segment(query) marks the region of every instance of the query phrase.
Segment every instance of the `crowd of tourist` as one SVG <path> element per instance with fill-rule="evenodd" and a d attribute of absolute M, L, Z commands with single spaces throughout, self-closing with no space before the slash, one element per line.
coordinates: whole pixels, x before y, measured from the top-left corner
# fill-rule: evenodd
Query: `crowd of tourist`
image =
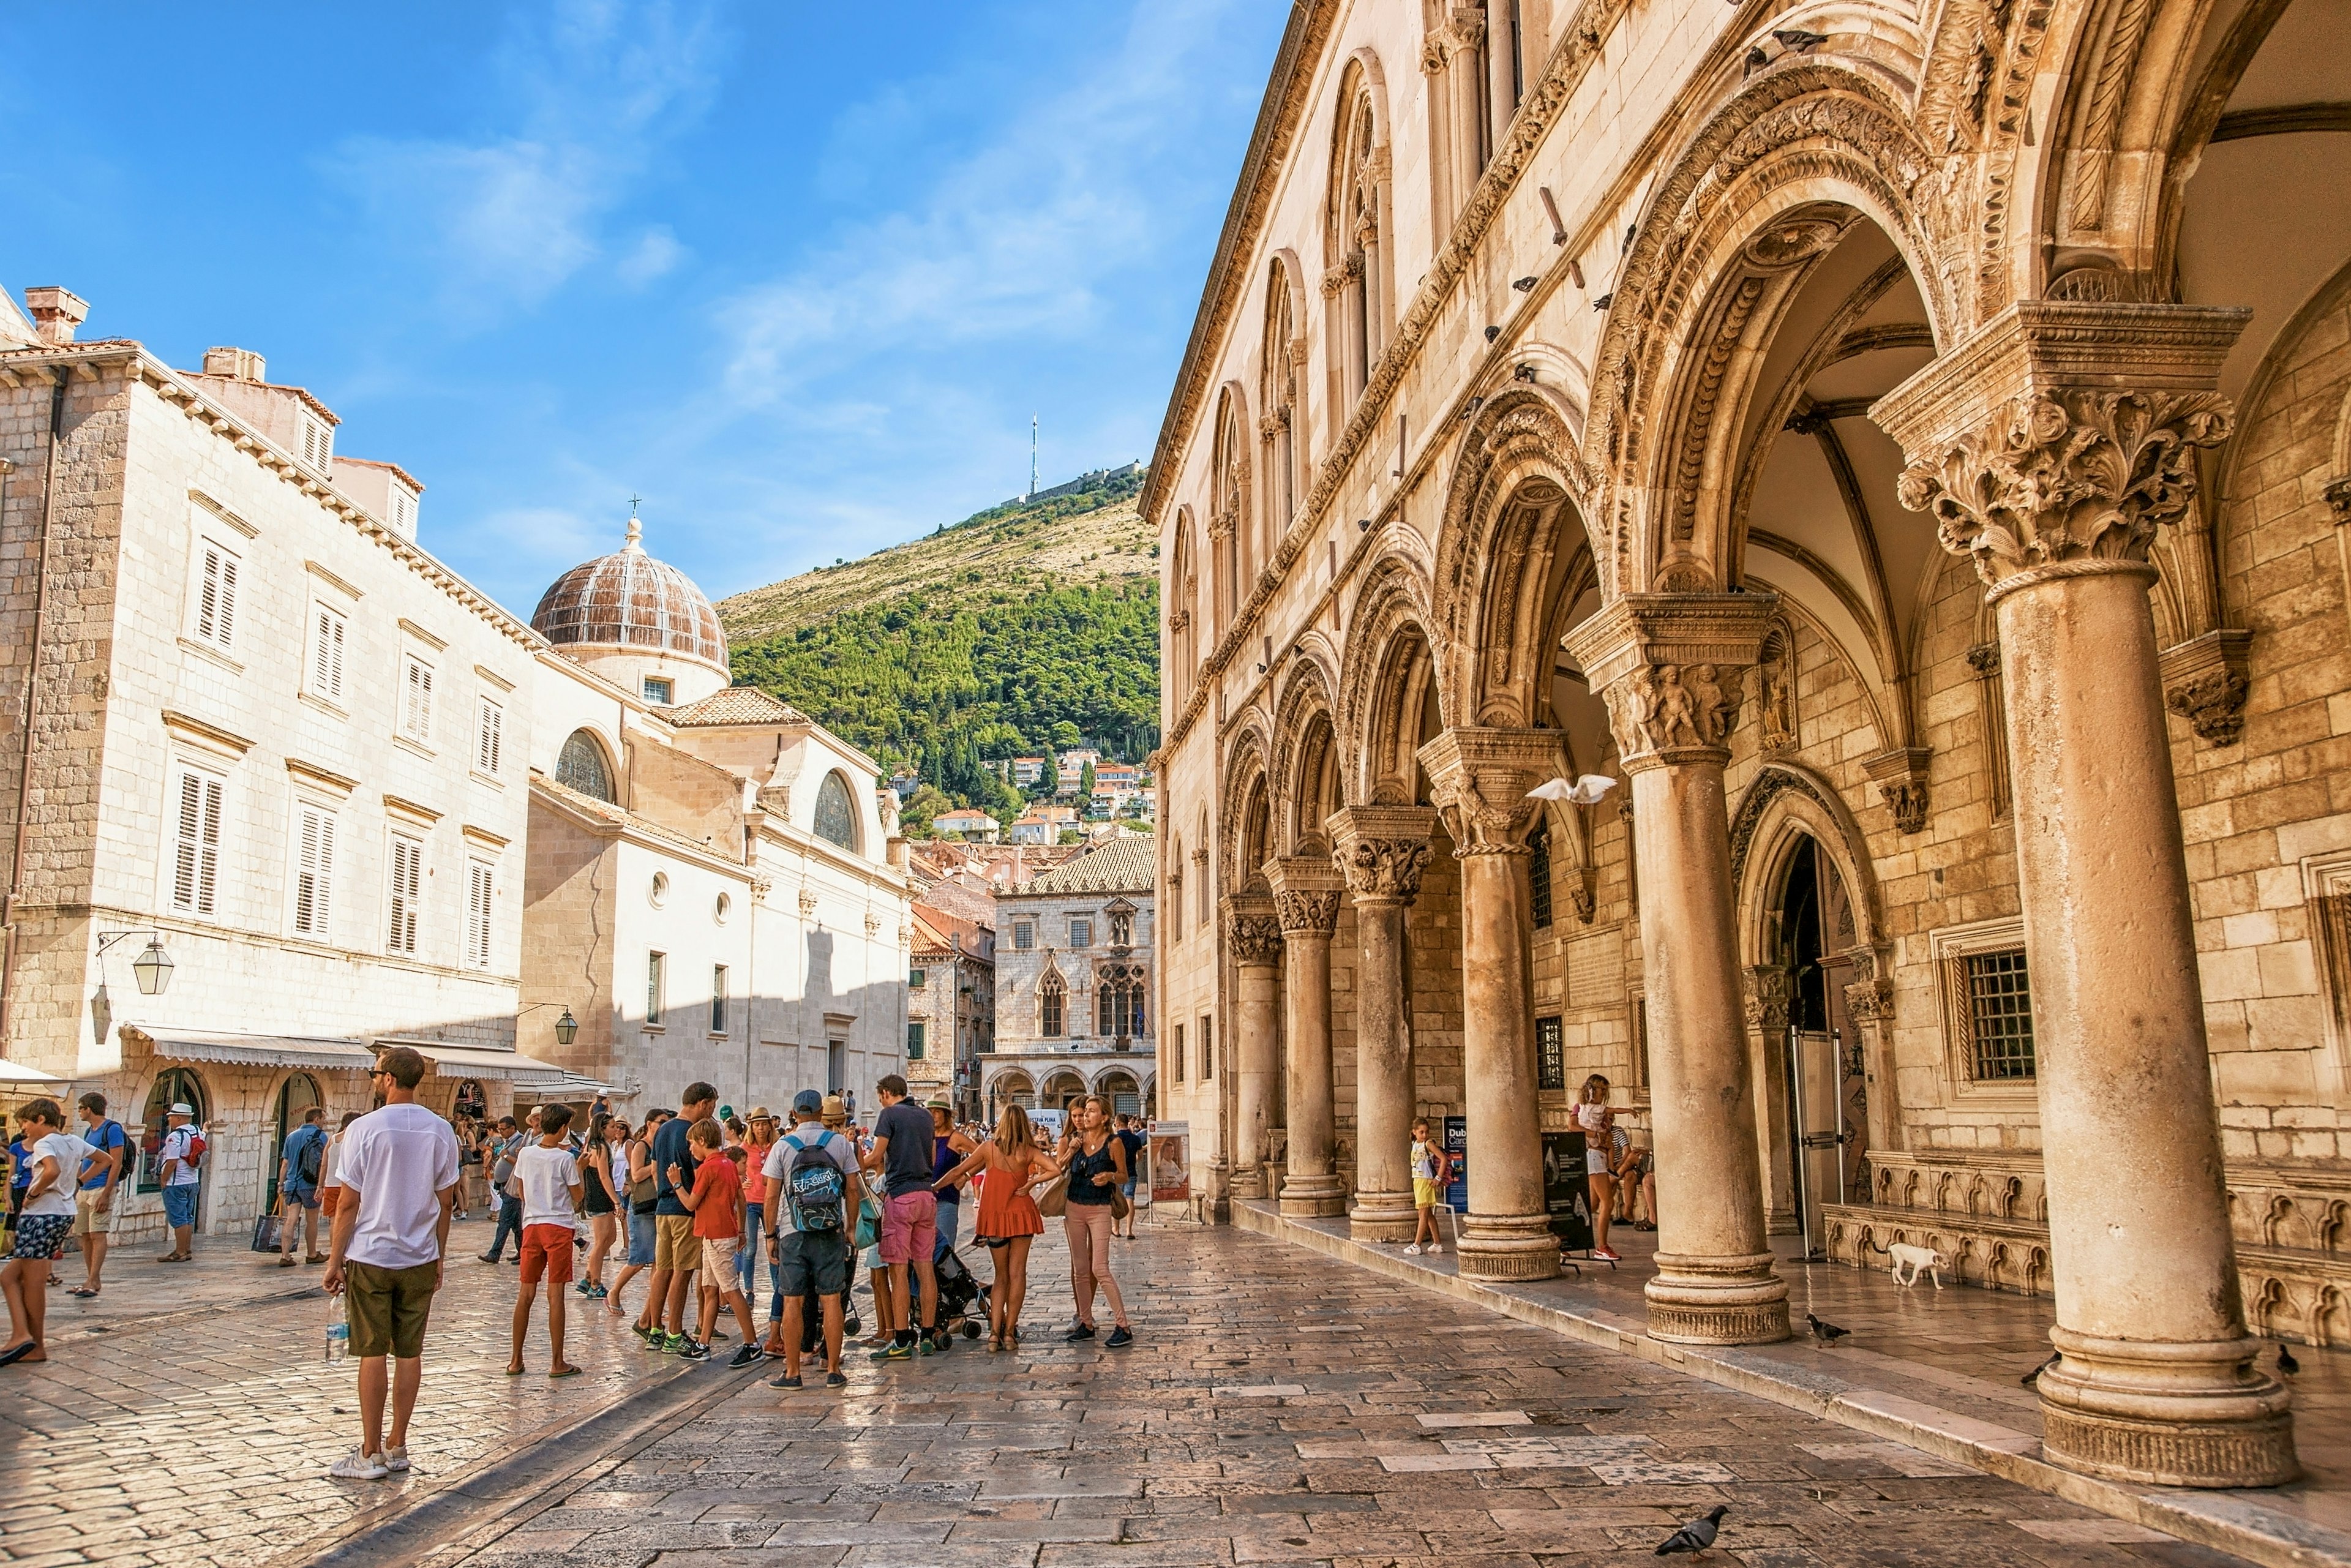
<path fill-rule="evenodd" d="M 857 1122 L 853 1097 L 802 1090 L 781 1119 L 761 1105 L 739 1116 L 708 1083 L 689 1084 L 677 1109 L 653 1109 L 633 1124 L 600 1098 L 584 1116 L 559 1103 L 512 1116 L 445 1118 L 415 1100 L 427 1063 L 412 1049 L 383 1050 L 370 1075 L 377 1109 L 329 1119 L 312 1107 L 277 1151 L 277 1207 L 253 1244 L 278 1267 L 323 1266 L 325 1291 L 340 1300 L 359 1374 L 360 1444 L 331 1467 L 339 1479 L 376 1479 L 403 1472 L 431 1304 L 444 1280 L 452 1220 L 475 1213 L 493 1224 L 481 1262 L 517 1269 L 507 1376 L 525 1376 L 530 1322 L 544 1311 L 549 1378 L 579 1375 L 565 1348 L 575 1298 L 629 1319 L 645 1349 L 698 1362 L 734 1337 L 729 1367 L 780 1360 L 770 1387 L 844 1386 L 847 1342 L 867 1326 L 853 1304 L 861 1272 L 872 1301 L 867 1357 L 882 1364 L 947 1353 L 958 1329 L 1000 1354 L 1020 1345 L 1031 1245 L 1058 1217 L 1069 1244 L 1074 1309 L 1065 1341 L 1098 1337 L 1097 1299 L 1108 1305 L 1107 1349 L 1125 1349 L 1134 1336 L 1111 1258 L 1113 1238 L 1132 1238 L 1143 1124 L 1096 1095 L 1071 1103 L 1057 1139 L 1016 1104 L 991 1127 L 955 1122 L 946 1103 L 916 1103 L 897 1074 L 882 1078 L 872 1123 Z M 0 1274 L 11 1321 L 0 1364 L 46 1361 L 45 1309 L 54 1260 L 78 1236 L 88 1278 L 72 1295 L 99 1293 L 116 1195 L 138 1153 L 99 1094 L 82 1096 L 78 1130 L 50 1100 L 26 1103 L 10 1148 L 13 1247 Z M 192 1106 L 172 1105 L 154 1161 L 170 1239 L 160 1263 L 193 1259 L 194 1199 L 205 1150 Z M 974 1244 L 993 1260 L 982 1283 L 958 1255 L 967 1208 Z M 643 1274 L 647 1289 L 632 1315 L 626 1292 Z"/>

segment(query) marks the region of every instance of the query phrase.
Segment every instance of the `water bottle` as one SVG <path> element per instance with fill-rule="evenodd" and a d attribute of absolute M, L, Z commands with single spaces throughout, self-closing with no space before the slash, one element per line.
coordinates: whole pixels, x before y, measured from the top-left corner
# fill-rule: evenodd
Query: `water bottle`
<path fill-rule="evenodd" d="M 330 1310 L 325 1331 L 323 1360 L 329 1363 L 344 1360 L 349 1356 L 350 1335 L 347 1297 L 341 1293 L 330 1298 Z"/>

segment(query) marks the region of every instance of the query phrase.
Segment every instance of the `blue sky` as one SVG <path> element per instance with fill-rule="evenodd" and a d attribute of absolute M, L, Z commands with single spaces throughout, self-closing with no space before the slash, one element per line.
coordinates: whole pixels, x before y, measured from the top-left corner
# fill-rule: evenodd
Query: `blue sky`
<path fill-rule="evenodd" d="M 618 544 L 631 495 L 642 495 L 650 546 L 718 596 L 912 537 L 1021 490 L 1031 413 L 1041 415 L 1044 482 L 1148 455 L 1287 9 L 1279 0 L 963 0 L 955 4 L 487 3 L 381 6 L 165 5 L 16 6 L 0 28 L 0 285 L 64 284 L 92 302 L 84 336 L 135 336 L 173 365 L 195 367 L 206 345 L 236 344 L 266 354 L 271 380 L 308 385 L 343 418 L 338 451 L 399 462 L 424 481 L 423 542 L 521 613 L 561 569 Z"/>

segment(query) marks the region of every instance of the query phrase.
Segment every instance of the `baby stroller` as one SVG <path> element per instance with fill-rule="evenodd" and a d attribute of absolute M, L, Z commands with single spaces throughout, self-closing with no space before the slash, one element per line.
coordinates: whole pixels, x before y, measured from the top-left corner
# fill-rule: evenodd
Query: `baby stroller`
<path fill-rule="evenodd" d="M 942 1333 L 960 1332 L 967 1340 L 979 1338 L 989 1310 L 989 1292 L 963 1264 L 955 1250 L 942 1243 L 934 1259 L 938 1290 L 937 1326 Z"/>

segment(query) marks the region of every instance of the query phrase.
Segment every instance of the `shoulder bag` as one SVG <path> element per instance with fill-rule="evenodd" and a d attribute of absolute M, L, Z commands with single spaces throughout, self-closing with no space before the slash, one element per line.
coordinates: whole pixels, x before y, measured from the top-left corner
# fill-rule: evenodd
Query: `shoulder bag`
<path fill-rule="evenodd" d="M 1066 1211 L 1068 1183 L 1068 1176 L 1064 1173 L 1044 1187 L 1036 1200 L 1040 1214 L 1047 1218 L 1062 1217 Z"/>

